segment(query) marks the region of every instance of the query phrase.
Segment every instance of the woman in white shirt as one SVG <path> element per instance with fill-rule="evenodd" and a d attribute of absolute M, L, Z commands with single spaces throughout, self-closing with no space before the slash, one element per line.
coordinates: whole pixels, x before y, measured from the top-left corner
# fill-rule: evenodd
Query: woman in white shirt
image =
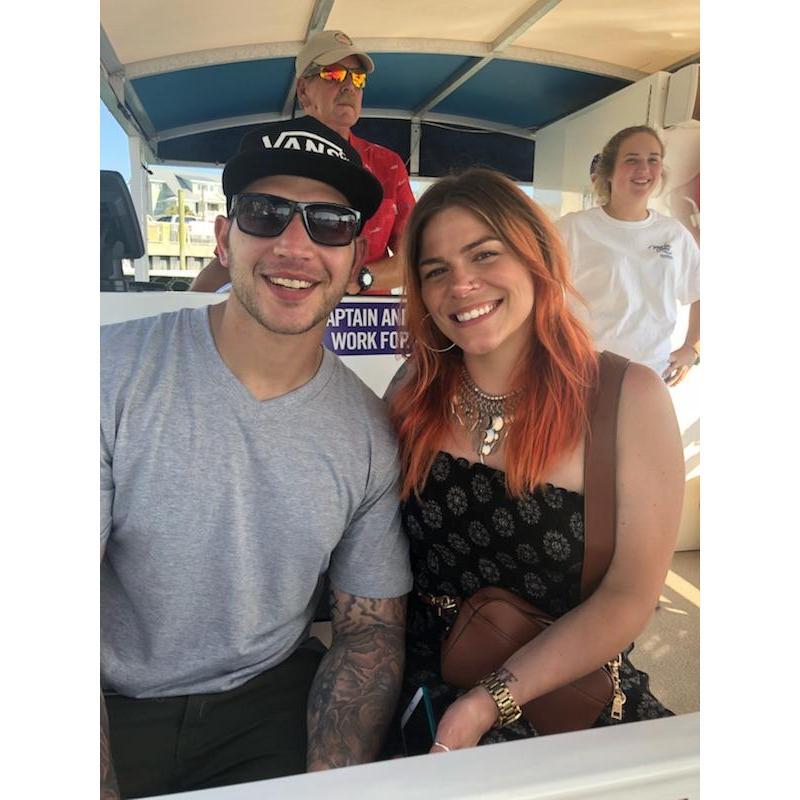
<path fill-rule="evenodd" d="M 565 216 L 556 223 L 568 248 L 575 288 L 585 300 L 588 308 L 578 310 L 591 331 L 597 350 L 609 350 L 655 369 L 671 387 L 681 382 L 692 366 L 699 363 L 700 317 L 699 272 L 699 250 L 691 234 L 679 221 L 647 208 L 648 200 L 662 180 L 664 147 L 657 133 L 649 126 L 635 126 L 618 131 L 603 149 L 594 180 L 599 202 L 597 207 Z M 678 303 L 691 305 L 687 332 L 683 345 L 672 351 L 670 341 L 676 323 Z"/>

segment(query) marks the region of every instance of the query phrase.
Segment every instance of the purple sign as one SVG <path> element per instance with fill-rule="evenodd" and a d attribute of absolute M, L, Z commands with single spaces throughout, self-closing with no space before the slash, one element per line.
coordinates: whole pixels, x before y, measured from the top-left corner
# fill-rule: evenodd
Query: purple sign
<path fill-rule="evenodd" d="M 407 337 L 406 332 L 398 329 L 403 324 L 404 306 L 395 301 L 356 302 L 344 300 L 330 314 L 323 343 L 325 347 L 339 355 L 391 355 L 402 351 Z"/>

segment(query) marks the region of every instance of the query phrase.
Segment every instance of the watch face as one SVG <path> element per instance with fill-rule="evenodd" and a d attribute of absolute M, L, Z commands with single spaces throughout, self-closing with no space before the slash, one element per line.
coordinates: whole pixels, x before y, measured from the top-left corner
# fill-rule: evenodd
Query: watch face
<path fill-rule="evenodd" d="M 362 267 L 359 273 L 358 278 L 358 284 L 362 290 L 367 289 L 373 284 L 374 278 L 370 270 L 366 267 Z"/>

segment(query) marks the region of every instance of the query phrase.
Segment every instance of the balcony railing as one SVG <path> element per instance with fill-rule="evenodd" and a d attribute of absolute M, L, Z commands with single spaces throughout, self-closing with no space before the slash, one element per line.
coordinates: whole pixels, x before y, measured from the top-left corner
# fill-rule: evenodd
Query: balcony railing
<path fill-rule="evenodd" d="M 209 259 L 213 257 L 216 244 L 215 238 L 212 233 L 205 233 L 193 230 L 189 224 L 185 224 L 185 241 L 182 248 L 179 237 L 179 227 L 178 223 L 162 222 L 147 222 L 147 252 L 149 257 L 173 258 L 183 256 L 193 258 Z"/>

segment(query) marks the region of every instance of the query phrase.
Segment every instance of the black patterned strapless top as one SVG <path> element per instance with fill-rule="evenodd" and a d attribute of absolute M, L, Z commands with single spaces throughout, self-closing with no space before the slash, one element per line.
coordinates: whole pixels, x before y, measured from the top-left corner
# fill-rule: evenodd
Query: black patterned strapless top
<path fill-rule="evenodd" d="M 583 495 L 549 485 L 517 500 L 507 497 L 504 472 L 479 463 L 471 463 L 441 451 L 435 461 L 421 499 L 412 496 L 403 506 L 403 518 L 410 541 L 415 589 L 435 595 L 469 596 L 483 586 L 499 586 L 515 592 L 554 617 L 560 616 L 579 603 L 583 555 Z"/>
<path fill-rule="evenodd" d="M 417 593 L 467 597 L 483 586 L 497 586 L 510 590 L 557 618 L 579 604 L 584 542 L 584 495 L 548 484 L 518 499 L 508 497 L 505 486 L 505 472 L 440 451 L 419 499 L 412 495 L 402 506 L 402 516 L 410 543 L 414 587 L 409 597 L 406 662 L 401 707 L 421 684 L 429 687 L 437 716 L 462 692 L 444 682 L 439 672 L 440 644 L 445 628 L 433 609 L 418 598 Z M 637 671 L 625 657 L 621 669 L 622 688 L 628 694 L 623 721 L 671 715 L 649 692 L 647 674 Z M 522 720 L 506 728 L 488 733 L 480 743 L 537 735 L 529 723 Z M 610 716 L 604 713 L 597 724 L 611 724 Z"/>

